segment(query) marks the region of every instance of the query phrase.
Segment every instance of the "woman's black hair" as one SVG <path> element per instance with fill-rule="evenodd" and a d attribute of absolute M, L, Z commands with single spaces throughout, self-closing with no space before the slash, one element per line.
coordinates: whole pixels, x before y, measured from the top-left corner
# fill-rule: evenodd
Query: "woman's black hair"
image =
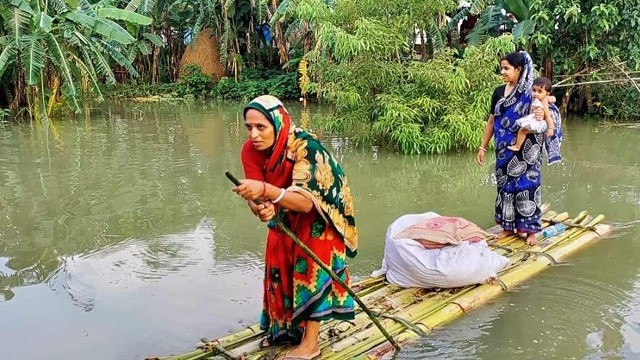
<path fill-rule="evenodd" d="M 502 60 L 506 60 L 509 64 L 516 68 L 524 69 L 525 65 L 525 59 L 523 55 L 519 52 L 513 52 L 506 55 L 502 58 Z"/>
<path fill-rule="evenodd" d="M 538 86 L 543 89 L 548 93 L 550 94 L 552 91 L 552 84 L 551 80 L 545 77 L 539 77 L 534 80 L 532 86 Z"/>

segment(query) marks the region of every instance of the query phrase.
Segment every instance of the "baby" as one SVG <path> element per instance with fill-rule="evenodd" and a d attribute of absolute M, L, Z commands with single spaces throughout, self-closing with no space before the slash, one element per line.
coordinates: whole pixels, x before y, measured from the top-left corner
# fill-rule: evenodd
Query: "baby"
<path fill-rule="evenodd" d="M 552 97 L 551 95 L 552 85 L 550 79 L 541 77 L 534 80 L 532 87 L 533 100 L 531 106 L 531 114 L 525 116 L 516 120 L 516 124 L 521 127 L 518 132 L 515 144 L 508 146 L 508 150 L 519 151 L 525 140 L 527 134 L 534 133 L 542 133 L 546 131 L 547 138 L 554 135 L 554 127 L 553 122 L 549 108 L 549 103 Z M 541 121 L 535 118 L 533 111 L 541 107 L 545 115 Z"/>

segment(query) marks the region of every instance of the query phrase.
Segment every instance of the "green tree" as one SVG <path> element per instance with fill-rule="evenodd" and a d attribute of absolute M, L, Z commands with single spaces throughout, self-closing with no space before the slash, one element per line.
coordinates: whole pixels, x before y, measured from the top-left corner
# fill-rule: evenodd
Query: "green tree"
<path fill-rule="evenodd" d="M 493 87 L 500 82 L 494 71 L 500 55 L 515 49 L 512 37 L 508 36 L 493 39 L 480 47 L 468 47 L 463 56 L 436 41 L 443 38 L 438 25 L 446 12 L 455 9 L 456 3 L 452 1 L 428 2 L 420 1 L 398 2 L 392 0 L 376 1 L 339 1 L 332 8 L 320 0 L 301 0 L 295 10 L 298 18 L 309 23 L 315 34 L 316 44 L 312 51 L 306 54 L 301 70 L 303 87 L 314 88 L 318 94 L 335 105 L 331 118 L 324 120 L 330 130 L 361 129 L 360 137 L 371 141 L 387 143 L 401 152 L 410 154 L 441 153 L 454 149 L 475 147 L 479 142 L 488 109 L 489 96 Z M 413 43 L 416 28 L 427 30 L 432 54 L 428 61 L 421 61 L 414 56 Z"/>
<path fill-rule="evenodd" d="M 640 114 L 633 106 L 640 98 L 637 85 L 633 85 L 629 71 L 640 71 L 640 0 L 625 1 L 619 0 L 604 2 L 600 1 L 554 0 L 481 0 L 456 15 L 457 20 L 467 15 L 478 15 L 479 19 L 467 40 L 472 44 L 479 44 L 491 37 L 499 35 L 498 29 L 512 32 L 518 45 L 530 51 L 538 63 L 541 74 L 549 78 L 561 79 L 564 83 L 575 81 L 578 85 L 568 87 L 567 91 L 562 92 L 562 108 L 566 112 L 573 103 L 573 110 L 581 110 L 585 107 L 590 113 L 599 110 L 606 114 L 617 114 L 621 116 L 632 116 Z"/>
<path fill-rule="evenodd" d="M 461 11 L 466 17 L 467 14 L 478 16 L 478 21 L 469 35 L 467 39 L 469 44 L 474 45 L 479 45 L 488 38 L 498 36 L 505 31 L 511 32 L 514 38 L 517 43 L 525 44 L 535 29 L 535 21 L 532 17 L 531 4 L 532 0 L 480 0 L 473 2 L 471 7 L 466 8 Z"/>
<path fill-rule="evenodd" d="M 123 52 L 127 44 L 131 44 L 134 40 L 130 33 L 118 23 L 150 24 L 151 19 L 127 10 L 116 8 L 107 1 L 102 1 L 92 4 L 85 0 L 75 1 L 52 0 L 12 0 L 10 4 L 0 9 L 3 33 L 0 39 L 0 77 L 4 83 L 13 85 L 13 108 L 26 105 L 32 118 L 40 119 L 48 117 L 59 96 L 75 113 L 80 111 L 79 101 L 83 95 L 91 91 L 101 100 L 102 96 L 98 85 L 101 80 L 113 84 L 115 80 L 109 61 L 110 59 L 124 67 L 135 76 L 137 73 Z"/>
<path fill-rule="evenodd" d="M 596 81 L 603 79 L 616 79 L 627 80 L 626 72 L 640 70 L 640 0 L 621 1 L 617 0 L 605 2 L 597 1 L 555 0 L 549 1 L 531 0 L 532 19 L 536 22 L 536 30 L 530 38 L 538 53 L 552 60 L 553 73 L 557 75 L 570 75 L 574 78 Z M 637 90 L 628 83 L 606 83 L 602 86 L 589 84 L 588 81 L 577 81 L 586 84 L 570 87 L 563 97 L 563 108 L 567 110 L 570 99 L 579 99 L 575 103 L 577 108 L 582 107 L 584 103 L 589 111 L 596 111 L 594 99 L 599 98 L 602 106 L 618 109 L 629 109 L 629 115 L 639 114 L 633 105 L 640 99 Z M 607 76 L 599 74 L 614 74 Z"/>

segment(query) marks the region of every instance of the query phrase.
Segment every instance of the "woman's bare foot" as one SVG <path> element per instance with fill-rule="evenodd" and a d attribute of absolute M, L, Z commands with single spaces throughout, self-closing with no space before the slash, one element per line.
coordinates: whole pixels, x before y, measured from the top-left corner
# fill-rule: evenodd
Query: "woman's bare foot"
<path fill-rule="evenodd" d="M 320 322 L 310 320 L 306 322 L 306 326 L 302 341 L 299 345 L 285 354 L 280 360 L 288 359 L 291 360 L 300 360 L 315 359 L 320 357 L 320 353 L 318 341 L 318 337 L 320 326 Z"/>
<path fill-rule="evenodd" d="M 526 240 L 526 244 L 532 246 L 536 245 L 537 243 L 537 239 L 535 233 L 531 233 L 527 235 Z"/>
<path fill-rule="evenodd" d="M 319 346 L 316 343 L 315 347 L 307 347 L 302 344 L 297 347 L 285 353 L 281 360 L 294 359 L 296 360 L 309 359 L 309 360 L 318 358 L 320 354 Z"/>
<path fill-rule="evenodd" d="M 497 238 L 502 238 L 510 236 L 514 234 L 514 232 L 510 230 L 502 230 L 497 236 Z"/>

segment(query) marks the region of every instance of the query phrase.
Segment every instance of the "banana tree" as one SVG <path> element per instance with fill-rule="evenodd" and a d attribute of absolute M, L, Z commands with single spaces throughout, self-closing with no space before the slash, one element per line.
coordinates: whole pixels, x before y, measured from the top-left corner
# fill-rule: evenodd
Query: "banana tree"
<path fill-rule="evenodd" d="M 489 37 L 496 36 L 505 31 L 511 32 L 515 41 L 523 43 L 528 39 L 535 29 L 535 21 L 530 10 L 531 6 L 531 0 L 475 0 L 470 8 L 462 9 L 460 13 L 465 13 L 474 16 L 478 16 L 478 21 L 467 38 L 469 44 L 473 45 L 477 45 L 483 42 Z"/>
<path fill-rule="evenodd" d="M 131 23 L 144 25 L 152 23 L 150 18 L 125 9 L 116 8 L 108 0 L 92 4 L 85 0 L 11 0 L 10 4 L 0 9 L 4 31 L 0 41 L 0 78 L 7 74 L 14 86 L 14 108 L 25 106 L 33 118 L 38 119 L 48 118 L 56 102 L 61 99 L 73 112 L 80 112 L 79 102 L 91 92 L 102 101 L 99 82 L 114 83 L 115 79 L 109 61 L 114 61 L 128 70 L 134 76 L 138 75 L 125 54 L 126 46 L 134 42 L 134 38 L 121 24 Z M 25 98 L 26 104 L 19 100 Z"/>
<path fill-rule="evenodd" d="M 167 48 L 171 50 L 176 49 L 170 41 L 173 37 L 167 37 L 167 43 L 162 36 L 165 28 L 171 28 L 173 24 L 169 24 L 165 19 L 164 15 L 169 13 L 167 8 L 172 4 L 172 0 L 132 0 L 126 1 L 120 0 L 125 10 L 137 13 L 152 18 L 153 22 L 148 25 L 143 25 L 132 23 L 127 23 L 127 29 L 135 39 L 134 43 L 128 48 L 127 58 L 134 66 L 139 73 L 141 82 L 159 83 L 160 79 L 161 57 L 161 50 Z M 177 60 L 178 56 L 169 56 Z M 170 75 L 169 79 L 174 79 Z"/>

